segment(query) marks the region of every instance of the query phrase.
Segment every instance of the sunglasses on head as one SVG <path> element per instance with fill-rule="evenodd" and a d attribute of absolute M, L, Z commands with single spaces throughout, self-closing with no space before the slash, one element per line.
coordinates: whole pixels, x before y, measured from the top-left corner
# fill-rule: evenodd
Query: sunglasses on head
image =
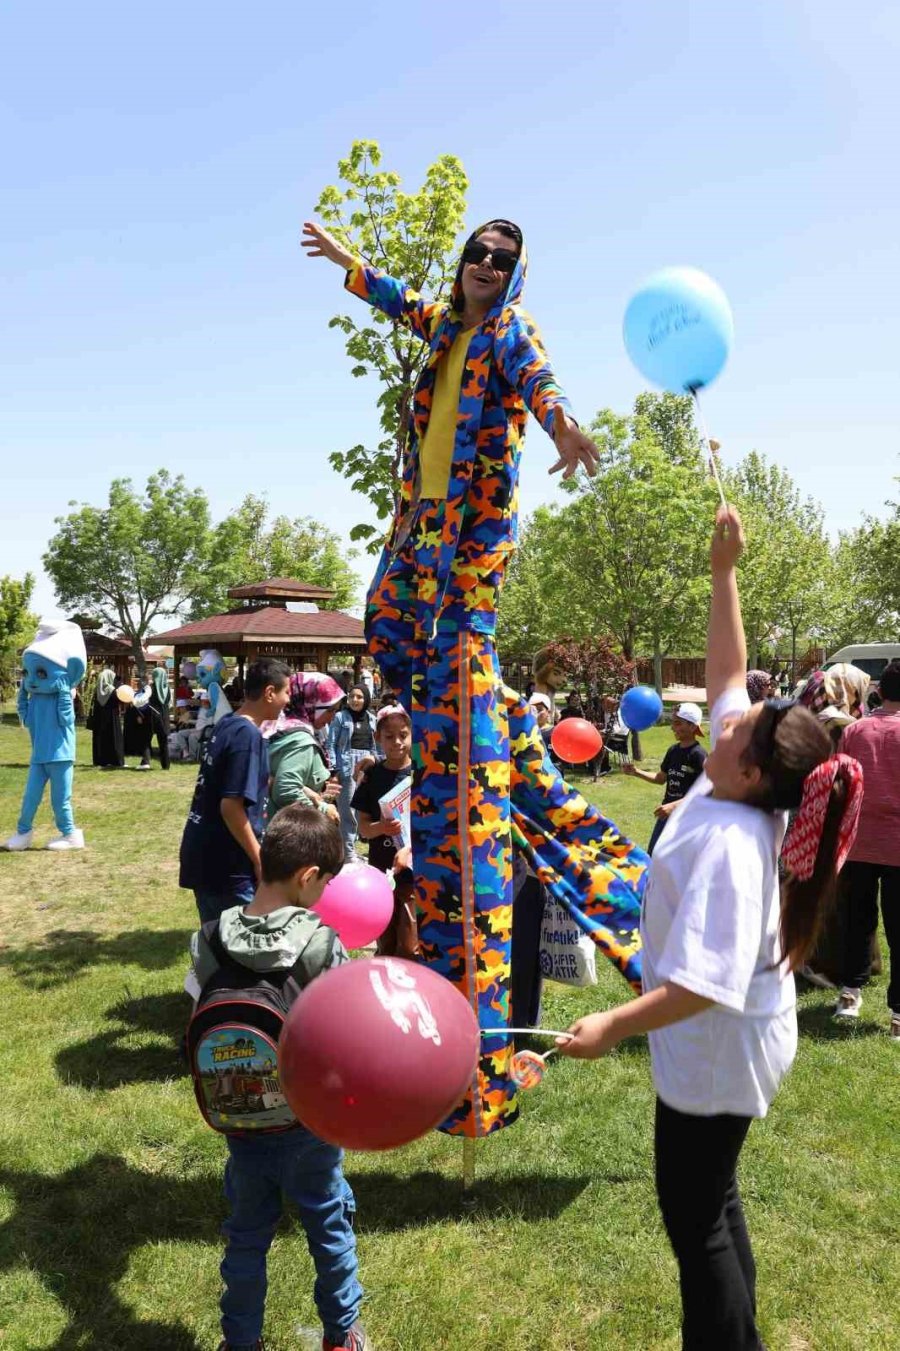
<path fill-rule="evenodd" d="M 518 255 L 509 249 L 501 248 L 494 248 L 480 241 L 476 241 L 466 245 L 462 254 L 462 261 L 466 264 L 481 264 L 490 256 L 493 269 L 499 273 L 512 274 L 518 261 Z"/>

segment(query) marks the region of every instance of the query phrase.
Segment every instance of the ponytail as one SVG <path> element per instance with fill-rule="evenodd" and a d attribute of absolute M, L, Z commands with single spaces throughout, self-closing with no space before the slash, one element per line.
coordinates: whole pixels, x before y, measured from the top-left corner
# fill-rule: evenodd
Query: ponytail
<path fill-rule="evenodd" d="M 855 839 L 863 793 L 862 769 L 857 760 L 839 753 L 821 763 L 805 777 L 799 810 L 786 836 L 781 856 L 785 872 L 781 902 L 780 933 L 782 957 L 794 971 L 801 965 L 814 947 L 825 920 L 834 906 L 837 888 L 837 877 Z"/>

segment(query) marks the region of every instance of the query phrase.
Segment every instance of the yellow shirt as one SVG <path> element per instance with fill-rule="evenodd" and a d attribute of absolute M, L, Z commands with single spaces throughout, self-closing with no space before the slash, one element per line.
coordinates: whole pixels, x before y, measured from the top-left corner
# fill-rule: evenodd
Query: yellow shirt
<path fill-rule="evenodd" d="M 459 333 L 452 345 L 437 366 L 428 426 L 420 448 L 420 494 L 421 498 L 446 499 L 455 440 L 460 392 L 468 348 L 476 329 L 470 328 Z"/>

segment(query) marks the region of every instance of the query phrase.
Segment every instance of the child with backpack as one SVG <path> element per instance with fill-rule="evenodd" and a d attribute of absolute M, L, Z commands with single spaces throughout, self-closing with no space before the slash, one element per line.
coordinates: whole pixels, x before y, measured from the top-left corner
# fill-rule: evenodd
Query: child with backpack
<path fill-rule="evenodd" d="M 224 1188 L 231 1212 L 224 1226 L 226 1245 L 221 1271 L 225 1287 L 221 1302 L 223 1339 L 218 1351 L 265 1351 L 262 1335 L 266 1293 L 266 1257 L 282 1213 L 283 1195 L 296 1204 L 317 1273 L 314 1296 L 323 1327 L 322 1351 L 365 1351 L 368 1341 L 358 1316 L 362 1292 L 357 1273 L 353 1194 L 342 1173 L 342 1150 L 315 1137 L 295 1118 L 280 1089 L 276 1043 L 292 1002 L 310 980 L 350 959 L 335 933 L 309 910 L 343 865 L 344 851 L 339 825 L 314 809 L 296 802 L 278 812 L 269 825 L 260 849 L 261 880 L 254 898 L 247 906 L 235 906 L 199 929 L 190 946 L 194 973 L 201 992 L 188 1028 L 187 1044 L 198 1104 L 209 1125 L 225 1134 L 228 1151 Z"/>
<path fill-rule="evenodd" d="M 712 747 L 698 782 L 675 808 L 654 854 L 641 920 L 643 995 L 625 1005 L 578 1019 L 559 1042 L 561 1054 L 595 1059 L 628 1037 L 647 1032 L 656 1100 L 654 1174 L 662 1217 L 679 1266 L 683 1310 L 682 1347 L 756 1351 L 762 1346 L 756 1324 L 756 1271 L 735 1172 L 752 1119 L 764 1116 L 797 1051 L 797 1024 L 793 973 L 811 949 L 835 891 L 836 877 L 854 840 L 862 795 L 862 773 L 857 760 L 834 754 L 828 733 L 811 713 L 791 700 L 767 699 L 752 705 L 746 687 L 746 650 L 735 571 L 744 540 L 738 514 L 723 507 L 718 514 L 711 549 L 712 587 L 706 670 Z M 779 894 L 778 852 L 785 870 L 784 890 Z M 786 812 L 799 809 L 786 837 Z"/>

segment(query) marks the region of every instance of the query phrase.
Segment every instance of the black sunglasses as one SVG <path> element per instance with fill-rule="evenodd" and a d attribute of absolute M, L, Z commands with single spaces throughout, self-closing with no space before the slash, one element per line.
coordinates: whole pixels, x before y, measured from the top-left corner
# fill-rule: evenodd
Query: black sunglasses
<path fill-rule="evenodd" d="M 480 241 L 476 241 L 466 245 L 462 254 L 462 261 L 466 264 L 481 264 L 490 256 L 493 269 L 498 272 L 511 275 L 515 268 L 518 261 L 518 255 L 513 251 L 503 248 L 494 248 Z"/>

